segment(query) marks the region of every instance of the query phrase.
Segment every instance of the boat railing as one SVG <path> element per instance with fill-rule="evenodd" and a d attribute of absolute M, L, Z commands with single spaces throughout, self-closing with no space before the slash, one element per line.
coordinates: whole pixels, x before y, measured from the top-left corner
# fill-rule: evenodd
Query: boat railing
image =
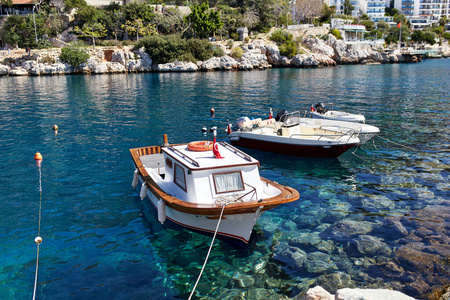
<path fill-rule="evenodd" d="M 199 163 L 193 159 L 188 156 L 187 156 L 177 149 L 171 146 L 169 146 L 168 149 L 172 151 L 179 156 L 186 160 L 192 164 L 197 167 L 200 167 Z"/>
<path fill-rule="evenodd" d="M 219 141 L 219 144 L 225 148 L 226 148 L 230 151 L 240 156 L 246 160 L 250 162 L 252 161 L 251 157 L 240 150 L 225 142 L 221 141 Z"/>

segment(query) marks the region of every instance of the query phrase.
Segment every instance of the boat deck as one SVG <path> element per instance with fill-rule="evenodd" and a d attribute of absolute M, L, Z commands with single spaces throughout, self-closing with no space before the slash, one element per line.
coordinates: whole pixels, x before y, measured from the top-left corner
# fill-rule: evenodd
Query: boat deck
<path fill-rule="evenodd" d="M 164 159 L 164 155 L 161 153 L 157 153 L 159 154 L 155 154 L 140 156 L 140 159 L 145 168 L 155 169 L 160 168 L 164 168 L 165 166 Z"/>

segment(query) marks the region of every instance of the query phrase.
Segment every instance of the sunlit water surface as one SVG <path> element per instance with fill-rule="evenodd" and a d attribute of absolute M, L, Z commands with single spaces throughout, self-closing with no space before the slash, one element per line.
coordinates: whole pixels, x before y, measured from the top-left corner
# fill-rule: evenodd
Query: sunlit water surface
<path fill-rule="evenodd" d="M 449 283 L 449 205 L 450 59 L 424 61 L 418 64 L 402 64 L 371 66 L 344 66 L 326 69 L 280 69 L 246 72 L 178 73 L 48 77 L 0 77 L 0 144 L 2 151 L 0 159 L 0 299 L 28 299 L 32 298 L 36 267 L 37 248 L 34 241 L 39 229 L 39 202 L 42 201 L 40 232 L 43 241 L 40 247 L 37 299 L 161 299 L 188 298 L 205 258 L 211 238 L 184 230 L 167 229 L 157 222 L 154 214 L 131 187 L 133 169 L 129 148 L 161 144 L 163 132 L 174 143 L 205 139 L 201 131 L 202 126 L 219 128 L 219 139 L 225 140 L 226 119 L 234 120 L 240 116 L 267 117 L 269 108 L 304 111 L 318 101 L 333 102 L 335 108 L 359 112 L 365 115 L 367 123 L 380 127 L 380 137 L 358 149 L 353 149 L 337 159 L 320 159 L 287 157 L 250 150 L 246 151 L 261 161 L 261 176 L 298 189 L 301 200 L 277 208 L 264 214 L 255 227 L 250 244 L 245 248 L 236 248 L 223 241 L 216 242 L 195 295 L 207 299 L 234 299 L 239 296 L 249 299 L 276 299 L 282 296 L 292 297 L 319 283 L 333 293 L 341 287 L 392 288 L 421 299 L 432 289 Z M 39 173 L 34 160 L 36 150 L 43 154 L 41 195 L 39 191 Z M 54 123 L 60 127 L 56 136 L 51 129 Z M 217 111 L 213 119 L 210 114 L 211 107 Z"/>

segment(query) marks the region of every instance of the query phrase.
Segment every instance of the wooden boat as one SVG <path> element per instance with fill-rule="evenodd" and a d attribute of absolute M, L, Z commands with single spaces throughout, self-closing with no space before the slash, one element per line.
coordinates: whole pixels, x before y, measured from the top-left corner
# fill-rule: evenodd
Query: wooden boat
<path fill-rule="evenodd" d="M 353 122 L 357 122 L 364 123 L 365 119 L 364 115 L 345 112 L 333 110 L 331 103 L 331 107 L 326 107 L 321 103 L 317 103 L 314 108 L 311 104 L 311 109 L 309 113 L 310 117 L 314 118 L 340 121 Z"/>
<path fill-rule="evenodd" d="M 296 190 L 261 177 L 259 173 L 259 162 L 243 152 L 224 142 L 214 143 L 214 149 L 210 150 L 209 144 L 205 142 L 197 142 L 186 144 L 168 145 L 166 135 L 164 146 L 153 146 L 130 149 L 131 155 L 136 168 L 133 183 L 134 187 L 141 182 L 140 194 L 141 198 L 148 198 L 158 212 L 158 220 L 163 223 L 167 220 L 192 230 L 210 234 L 214 234 L 219 219 L 222 213 L 220 225 L 217 231 L 217 236 L 248 243 L 254 226 L 259 217 L 266 211 L 279 205 L 299 199 L 299 194 Z M 202 149 L 201 144 L 207 145 Z"/>
<path fill-rule="evenodd" d="M 238 119 L 234 127 L 229 124 L 228 129 L 229 138 L 232 145 L 289 155 L 304 157 L 325 157 L 334 158 L 339 156 L 351 148 L 358 145 L 360 142 L 357 131 L 352 129 L 340 129 L 322 128 L 304 123 L 300 122 L 299 112 L 280 114 L 275 118 L 264 120 L 260 118 L 251 120 L 246 117 Z"/>

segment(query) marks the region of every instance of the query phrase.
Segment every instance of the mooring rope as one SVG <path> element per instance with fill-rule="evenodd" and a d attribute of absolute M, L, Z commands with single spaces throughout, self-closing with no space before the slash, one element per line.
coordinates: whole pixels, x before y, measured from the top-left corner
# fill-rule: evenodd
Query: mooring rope
<path fill-rule="evenodd" d="M 42 243 L 42 238 L 40 237 L 41 219 L 41 213 L 42 193 L 42 179 L 41 181 L 42 175 L 41 171 L 41 167 L 39 164 L 39 190 L 40 194 L 39 205 L 39 209 L 38 228 L 38 233 L 36 239 L 35 237 L 35 242 L 37 245 L 37 250 L 36 269 L 35 278 L 33 296 L 33 300 L 34 300 L 36 295 L 37 279 L 38 274 L 39 254 L 39 248 L 41 241 Z"/>
<path fill-rule="evenodd" d="M 356 152 L 359 148 L 359 144 L 356 149 L 352 152 L 351 153 L 358 158 L 368 163 L 372 163 L 371 162 L 356 154 Z"/>
<path fill-rule="evenodd" d="M 191 299 L 195 291 L 203 272 L 207 262 L 209 258 L 209 256 L 217 234 L 224 210 L 226 206 L 226 204 L 222 206 L 222 208 L 221 213 L 215 230 L 213 238 L 210 245 L 209 250 L 206 257 L 203 265 L 199 275 L 192 291 L 188 299 L 189 300 Z"/>
<path fill-rule="evenodd" d="M 389 139 L 381 137 L 380 135 L 375 135 L 378 137 L 386 141 L 402 147 L 415 151 L 416 151 L 418 150 L 411 147 L 404 145 L 402 145 L 402 144 L 391 141 Z"/>

